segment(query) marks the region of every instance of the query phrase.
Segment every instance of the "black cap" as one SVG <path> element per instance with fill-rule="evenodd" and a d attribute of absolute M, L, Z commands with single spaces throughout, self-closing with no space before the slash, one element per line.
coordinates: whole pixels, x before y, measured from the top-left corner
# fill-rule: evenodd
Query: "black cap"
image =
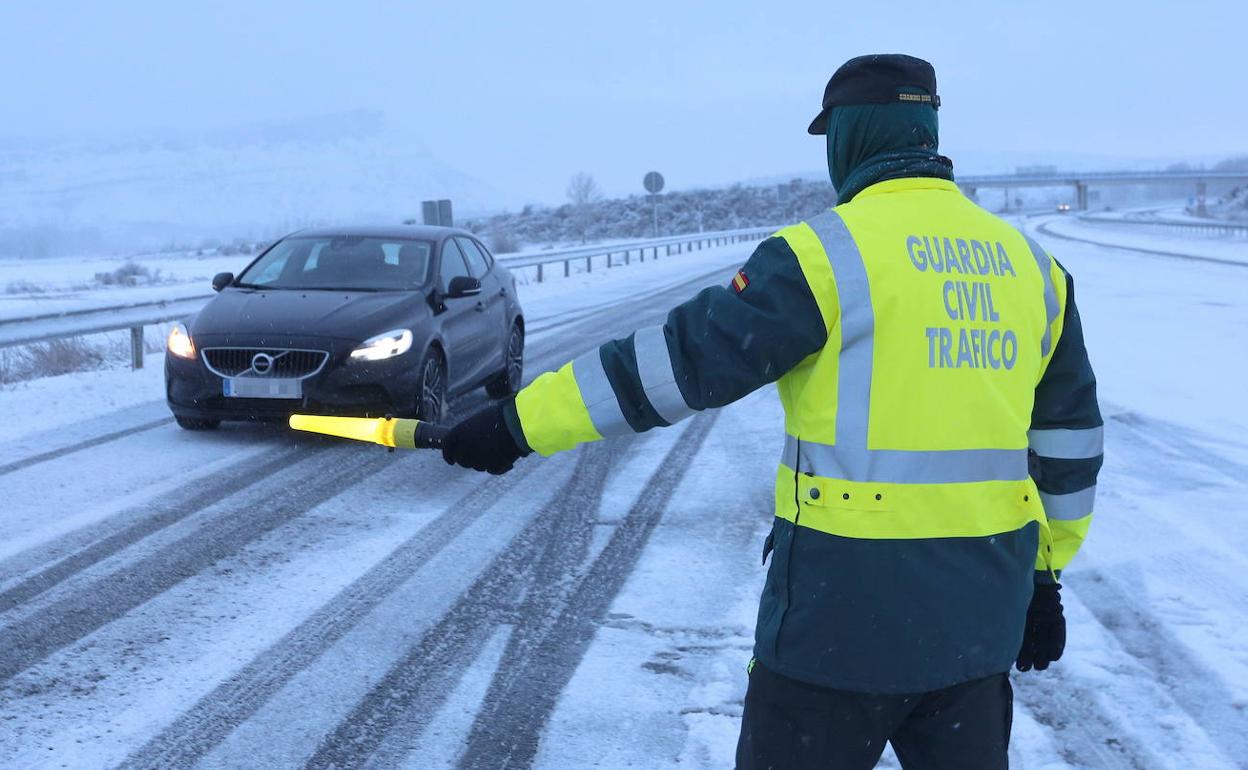
<path fill-rule="evenodd" d="M 876 54 L 852 58 L 840 67 L 833 75 L 826 86 L 821 111 L 810 124 L 808 132 L 815 135 L 825 134 L 829 110 L 834 106 L 902 102 L 926 103 L 937 109 L 941 103 L 936 91 L 936 79 L 934 69 L 928 61 L 902 54 Z M 913 87 L 925 90 L 926 94 L 899 93 L 898 88 Z"/>

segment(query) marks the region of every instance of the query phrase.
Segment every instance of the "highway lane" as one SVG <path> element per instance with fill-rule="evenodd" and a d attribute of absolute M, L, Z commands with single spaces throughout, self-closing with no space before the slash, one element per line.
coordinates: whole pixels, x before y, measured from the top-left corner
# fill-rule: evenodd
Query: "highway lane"
<path fill-rule="evenodd" d="M 568 611 L 580 569 L 606 573 L 617 588 L 631 565 L 618 556 L 593 570 L 602 543 L 591 544 L 601 487 L 630 442 L 603 443 L 570 459 L 528 465 L 499 480 L 450 469 L 433 453 L 387 453 L 257 426 L 234 426 L 214 434 L 187 434 L 142 410 L 130 410 L 136 424 L 108 428 L 67 448 L 15 457 L 0 468 L 5 484 L 28 489 L 55 487 L 57 507 L 66 511 L 102 506 L 116 509 L 0 561 L 0 712 L 20 722 L 0 747 L 0 765 L 46 758 L 47 745 L 72 744 L 123 709 L 142 716 L 119 730 L 126 735 L 92 757 L 56 755 L 70 766 L 178 767 L 239 760 L 212 756 L 231 733 L 368 618 L 373 623 L 414 579 L 428 581 L 451 552 L 459 561 L 429 599 L 408 607 L 413 644 L 393 660 L 378 659 L 375 675 L 402 676 L 417 660 L 423 673 L 440 664 L 446 673 L 440 696 L 474 658 L 471 641 L 531 614 L 549 624 Z M 726 282 L 749 248 L 728 251 L 721 268 L 699 271 L 639 296 L 534 318 L 526 367 L 531 375 L 553 368 L 604 339 L 662 319 L 667 308 L 711 282 Z M 371 753 L 334 737 L 350 735 L 374 703 L 382 703 L 392 722 L 367 720 L 368 745 L 375 747 L 405 713 L 392 699 L 349 690 L 317 708 L 331 720 L 324 735 L 295 737 L 271 758 L 290 767 L 350 755 L 358 765 Z M 301 549 L 327 560 L 354 561 L 311 601 L 299 579 L 277 591 L 263 586 L 272 559 L 299 562 Z M 231 605 L 270 602 L 274 625 L 234 651 L 220 649 L 211 623 L 187 622 L 205 602 L 217 620 L 247 617 Z M 161 659 L 161 640 L 178 640 L 178 655 L 213 660 L 214 672 L 175 687 L 180 704 L 172 713 L 149 714 L 134 697 L 169 697 L 160 684 L 189 660 Z M 365 566 L 350 548 L 332 549 L 346 527 L 357 527 L 373 547 Z M 594 617 L 576 608 L 574 624 L 557 635 L 584 641 Z M 31 535 L 40 530 L 39 498 L 25 498 L 23 524 Z M 29 700 L 61 694 L 74 705 L 46 715 Z M 410 689 L 407 704 L 431 712 L 439 701 Z M 169 477 L 183 449 L 194 459 L 181 482 Z M 587 600 L 600 615 L 615 593 L 599 588 Z M 127 675 L 136 655 L 150 664 L 151 678 Z M 89 473 L 66 485 L 67 475 L 84 468 L 100 468 L 104 479 Z M 652 523 L 664 510 L 660 497 L 641 516 Z M 477 745 L 472 759 L 491 767 L 488 748 Z M 460 413 L 473 408 L 482 398 L 476 394 L 455 404 Z M 530 658 L 512 653 L 508 666 L 526 667 Z M 627 549 L 633 556 L 646 542 L 633 534 Z M 222 577 L 246 584 L 234 597 Z M 424 500 L 411 493 L 425 487 L 440 491 Z M 472 535 L 478 547 L 465 554 L 462 541 Z M 705 426 L 694 420 L 691 435 L 705 435 Z M 387 481 L 401 496 L 387 500 Z M 103 691 L 95 704 L 83 691 Z M 227 623 L 237 635 L 247 623 Z M 267 615 L 252 608 L 250 623 Z M 534 635 L 554 633 L 544 625 Z"/>

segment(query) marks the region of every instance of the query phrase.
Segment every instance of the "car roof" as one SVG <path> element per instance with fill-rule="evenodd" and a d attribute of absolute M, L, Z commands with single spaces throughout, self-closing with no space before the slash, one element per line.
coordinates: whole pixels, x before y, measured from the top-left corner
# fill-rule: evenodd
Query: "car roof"
<path fill-rule="evenodd" d="M 299 230 L 286 236 L 315 237 L 357 236 L 385 238 L 437 240 L 451 235 L 472 236 L 472 234 L 460 228 L 423 225 L 359 225 L 340 227 L 321 227 Z"/>

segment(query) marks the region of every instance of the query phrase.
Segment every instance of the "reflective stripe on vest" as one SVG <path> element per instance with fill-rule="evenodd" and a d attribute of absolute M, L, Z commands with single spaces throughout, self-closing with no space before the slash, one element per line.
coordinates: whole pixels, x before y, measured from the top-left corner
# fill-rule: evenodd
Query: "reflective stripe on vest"
<path fill-rule="evenodd" d="M 782 462 L 790 468 L 819 476 L 856 482 L 929 484 L 934 483 L 968 483 L 988 481 L 1022 481 L 1028 477 L 1027 450 L 982 449 L 929 451 L 875 450 L 829 445 L 798 439 L 786 433 Z"/>
<path fill-rule="evenodd" d="M 1036 429 L 1028 432 L 1029 445 L 1039 456 L 1057 459 L 1090 459 L 1103 455 L 1103 426 L 1085 429 Z"/>
<path fill-rule="evenodd" d="M 1052 346 L 1052 326 L 1057 318 L 1060 311 L 1058 299 L 1052 277 L 1052 259 L 1042 247 L 1033 239 L 1024 233 L 1023 236 L 1026 240 L 1032 252 L 1044 280 L 1044 299 L 1046 311 L 1047 321 L 1041 342 L 1041 354 L 1043 358 L 1048 356 Z"/>
<path fill-rule="evenodd" d="M 572 364 L 572 371 L 582 399 L 595 429 L 603 437 L 634 433 L 625 418 L 602 364 L 600 350 L 596 348 L 575 359 Z"/>
<path fill-rule="evenodd" d="M 841 332 L 835 431 L 836 445 L 819 444 L 786 435 L 783 463 L 794 469 L 825 477 L 864 482 L 909 483 L 965 483 L 989 481 L 1021 481 L 1028 478 L 1026 449 L 968 449 L 927 451 L 871 450 L 868 445 L 875 320 L 866 270 L 860 251 L 841 217 L 833 210 L 810 219 L 807 224 L 815 232 L 831 264 L 839 297 Z"/>
<path fill-rule="evenodd" d="M 1071 521 L 1081 519 L 1090 515 L 1093 511 L 1096 491 L 1096 485 L 1068 494 L 1052 494 L 1041 492 L 1040 497 L 1043 503 L 1046 515 L 1051 520 Z"/>
<path fill-rule="evenodd" d="M 634 348 L 639 377 L 647 399 L 659 416 L 669 424 L 675 424 L 693 414 L 694 410 L 689 407 L 677 385 L 663 326 L 652 326 L 635 331 Z"/>
<path fill-rule="evenodd" d="M 874 350 L 874 315 L 869 284 L 861 253 L 842 218 L 832 210 L 810 219 L 808 224 L 819 240 L 830 263 L 836 283 L 840 310 L 841 342 L 838 375 L 838 399 L 836 417 L 836 445 L 848 450 L 855 447 L 866 453 Z"/>
<path fill-rule="evenodd" d="M 1039 456 L 1060 459 L 1089 459 L 1101 456 L 1104 452 L 1104 427 L 1075 429 L 1065 428 L 1051 428 L 1044 431 L 1027 431 L 1027 441 Z"/>

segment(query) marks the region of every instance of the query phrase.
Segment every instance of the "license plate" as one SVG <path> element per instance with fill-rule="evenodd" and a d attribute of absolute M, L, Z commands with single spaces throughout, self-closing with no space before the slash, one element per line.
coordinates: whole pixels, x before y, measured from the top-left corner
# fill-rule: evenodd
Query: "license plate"
<path fill-rule="evenodd" d="M 246 377 L 242 378 L 224 378 L 223 383 L 223 392 L 225 397 L 291 399 L 298 399 L 302 397 L 301 381 L 297 379 L 281 378 L 265 378 Z"/>

